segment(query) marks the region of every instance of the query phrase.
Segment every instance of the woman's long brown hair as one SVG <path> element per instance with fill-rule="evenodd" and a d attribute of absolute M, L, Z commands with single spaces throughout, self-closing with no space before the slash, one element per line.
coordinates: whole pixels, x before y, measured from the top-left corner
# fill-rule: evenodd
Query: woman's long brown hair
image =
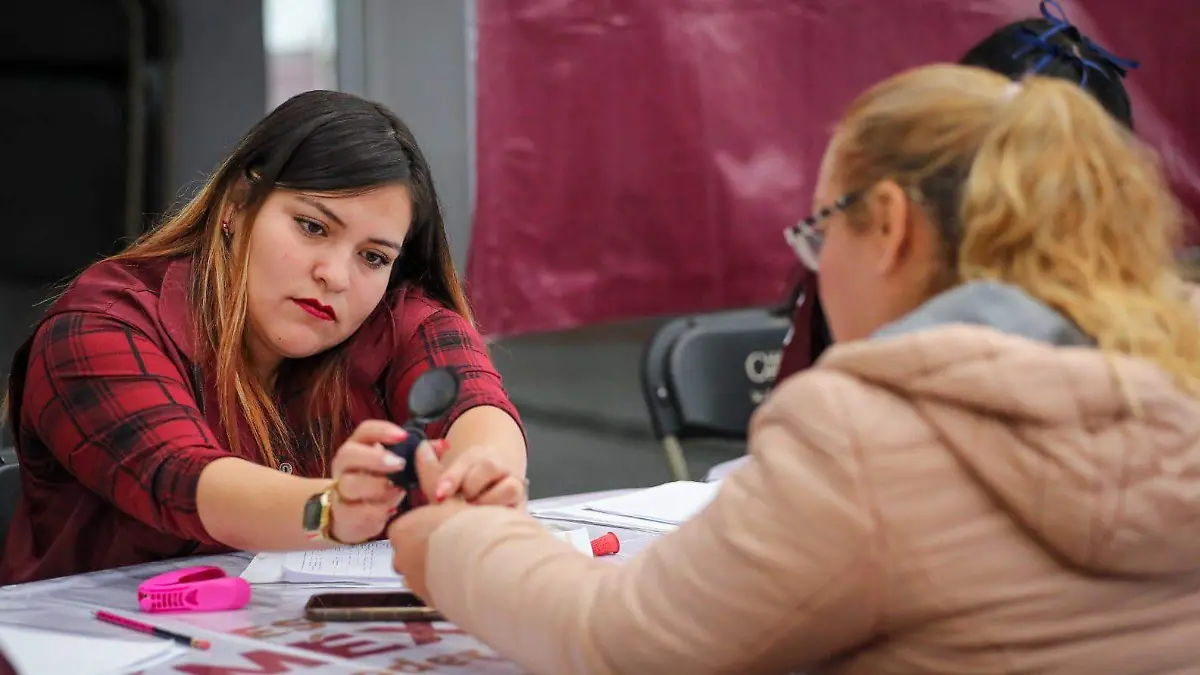
<path fill-rule="evenodd" d="M 197 195 L 156 228 L 111 259 L 131 263 L 168 258 L 191 257 L 192 279 L 189 295 L 202 368 L 212 368 L 217 384 L 217 409 L 233 452 L 239 452 L 238 411 L 246 420 L 263 464 L 277 468 L 284 453 L 296 453 L 293 438 L 271 391 L 255 376 L 244 339 L 247 321 L 247 267 L 254 216 L 271 189 L 281 188 L 320 194 L 358 194 L 386 184 L 406 184 L 414 201 L 413 221 L 389 283 L 389 294 L 405 283 L 418 285 L 442 304 L 471 320 L 470 311 L 452 262 L 439 203 L 427 163 L 408 128 L 394 114 L 379 105 L 341 92 L 313 91 L 291 98 L 253 128 L 218 168 Z M 349 434 L 347 365 L 342 348 L 335 348 L 304 360 L 307 431 L 324 467 L 327 452 Z M 228 243 L 222 233 L 222 221 L 235 212 L 242 224 Z"/>

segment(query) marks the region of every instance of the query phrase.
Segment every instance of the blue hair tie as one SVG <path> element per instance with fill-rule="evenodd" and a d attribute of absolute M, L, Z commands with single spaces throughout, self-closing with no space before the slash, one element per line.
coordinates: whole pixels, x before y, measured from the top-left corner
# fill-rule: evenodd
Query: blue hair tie
<path fill-rule="evenodd" d="M 1025 45 L 1012 55 L 1015 60 L 1036 49 L 1044 53 L 1030 72 L 1040 73 L 1056 56 L 1079 63 L 1083 73 L 1080 86 L 1086 86 L 1089 71 L 1093 70 L 1108 78 L 1110 69 L 1115 71 L 1123 78 L 1129 70 L 1136 69 L 1139 65 L 1138 61 L 1117 56 L 1102 47 L 1084 35 L 1072 24 L 1067 20 L 1066 14 L 1056 0 L 1042 0 L 1039 7 L 1042 15 L 1052 26 L 1040 34 L 1028 29 L 1023 29 L 1014 36 Z M 1094 55 L 1099 61 L 1084 57 L 1075 49 L 1068 48 L 1049 42 L 1052 37 L 1063 31 L 1072 31 L 1077 38 L 1080 44 Z"/>

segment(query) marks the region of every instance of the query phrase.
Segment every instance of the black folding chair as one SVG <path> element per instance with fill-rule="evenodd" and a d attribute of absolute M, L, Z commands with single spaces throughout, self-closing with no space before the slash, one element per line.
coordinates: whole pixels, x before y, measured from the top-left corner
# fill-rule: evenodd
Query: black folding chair
<path fill-rule="evenodd" d="M 674 320 L 661 328 L 650 340 L 643 354 L 641 380 L 655 435 L 662 444 L 671 473 L 676 480 L 690 480 L 681 441 L 698 438 L 744 439 L 752 413 L 765 397 L 774 383 L 784 338 L 789 327 L 789 320 L 766 309 L 745 309 L 689 316 Z"/>

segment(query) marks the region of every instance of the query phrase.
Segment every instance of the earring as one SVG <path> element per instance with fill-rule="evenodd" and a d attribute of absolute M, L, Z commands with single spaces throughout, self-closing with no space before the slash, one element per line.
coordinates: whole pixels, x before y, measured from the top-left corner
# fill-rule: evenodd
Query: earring
<path fill-rule="evenodd" d="M 222 230 L 224 235 L 227 239 L 231 237 L 231 233 L 228 221 L 222 222 Z"/>

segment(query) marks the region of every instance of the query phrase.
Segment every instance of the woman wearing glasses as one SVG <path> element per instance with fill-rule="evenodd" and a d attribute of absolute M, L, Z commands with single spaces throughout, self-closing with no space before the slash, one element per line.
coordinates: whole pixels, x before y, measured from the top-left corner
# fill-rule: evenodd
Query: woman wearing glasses
<path fill-rule="evenodd" d="M 1030 73 L 1058 78 L 1075 83 L 1092 96 L 1116 119 L 1133 130 L 1131 101 L 1122 81 L 1129 69 L 1138 67 L 1137 62 L 1115 56 L 1082 33 L 1068 21 L 1060 6 L 1051 0 L 1040 2 L 1041 17 L 1021 20 L 1002 26 L 968 50 L 958 63 L 989 69 L 1016 81 Z M 817 275 L 802 264 L 797 264 L 788 284 L 792 291 L 780 312 L 791 316 L 792 327 L 785 339 L 776 382 L 811 366 L 833 344 L 828 322 L 820 301 Z M 713 466 L 708 475 L 709 480 L 721 479 L 747 460 L 744 456 Z M 794 228 L 789 228 L 788 237 L 794 236 Z"/>
<path fill-rule="evenodd" d="M 822 299 L 837 343 L 814 367 L 783 382 L 757 412 L 749 433 L 750 461 L 726 479 L 708 509 L 622 567 L 581 556 L 520 511 L 450 502 L 415 510 L 392 525 L 397 568 L 414 588 L 457 624 L 536 673 L 1107 673 L 1184 673 L 1200 662 L 1200 400 L 1200 322 L 1171 254 L 1182 216 L 1150 152 L 1076 84 L 1034 75 L 1018 84 L 982 69 L 938 64 L 899 74 L 855 99 L 831 137 L 815 197 L 822 210 L 796 233 L 797 250 L 822 276 Z M 418 470 L 430 485 L 439 479 L 437 460 L 424 456 Z"/>
<path fill-rule="evenodd" d="M 1059 5 L 1051 0 L 1040 2 L 1041 17 L 1021 20 L 1003 26 L 969 49 L 958 63 L 989 69 L 1015 80 L 1032 73 L 1077 83 L 1097 100 L 1116 119 L 1133 130 L 1132 106 L 1123 81 L 1128 70 L 1138 66 L 1137 62 L 1115 56 L 1085 35 L 1070 23 Z M 800 335 L 788 334 L 777 377 L 780 380 L 811 365 L 831 344 L 827 321 L 817 297 L 817 278 L 803 266 L 798 266 L 792 283 L 794 289 L 785 311 L 791 314 L 794 328 Z M 722 475 L 730 469 L 716 471 Z"/>

